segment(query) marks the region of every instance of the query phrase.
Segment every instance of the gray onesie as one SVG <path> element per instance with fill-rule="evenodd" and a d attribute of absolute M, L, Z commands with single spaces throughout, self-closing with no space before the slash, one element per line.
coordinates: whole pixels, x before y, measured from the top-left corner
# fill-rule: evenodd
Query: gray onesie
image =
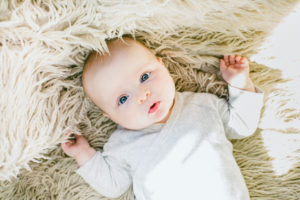
<path fill-rule="evenodd" d="M 105 196 L 113 198 L 120 196 L 133 184 L 133 189 L 137 200 L 198 200 L 202 199 L 221 200 L 249 200 L 248 190 L 242 175 L 232 153 L 232 145 L 229 139 L 237 139 L 249 136 L 256 130 L 263 102 L 263 93 L 258 87 L 256 93 L 244 91 L 229 86 L 229 102 L 207 93 L 176 92 L 174 108 L 166 124 L 156 124 L 138 131 L 129 130 L 119 127 L 111 136 L 105 145 L 102 153 L 98 152 L 85 164 L 76 171 L 80 176 L 98 192 Z"/>

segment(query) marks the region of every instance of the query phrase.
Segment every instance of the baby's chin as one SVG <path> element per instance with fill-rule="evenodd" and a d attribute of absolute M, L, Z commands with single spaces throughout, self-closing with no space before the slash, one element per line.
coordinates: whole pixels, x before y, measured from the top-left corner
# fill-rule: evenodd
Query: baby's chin
<path fill-rule="evenodd" d="M 128 126 L 128 124 L 123 126 L 121 125 L 123 127 L 130 130 L 141 130 L 149 127 L 155 124 L 160 123 L 161 120 L 156 120 L 158 121 L 149 121 L 148 123 L 138 124 L 133 125 L 129 126 L 131 125 Z"/>
<path fill-rule="evenodd" d="M 150 123 L 150 125 L 136 126 L 121 126 L 124 128 L 131 130 L 141 130 L 150 126 L 152 125 Z"/>
<path fill-rule="evenodd" d="M 156 122 L 152 122 L 152 123 L 143 124 L 131 126 L 125 126 L 127 125 L 123 126 L 123 127 L 130 130 L 141 130 L 151 126 L 154 124 L 156 124 Z"/>

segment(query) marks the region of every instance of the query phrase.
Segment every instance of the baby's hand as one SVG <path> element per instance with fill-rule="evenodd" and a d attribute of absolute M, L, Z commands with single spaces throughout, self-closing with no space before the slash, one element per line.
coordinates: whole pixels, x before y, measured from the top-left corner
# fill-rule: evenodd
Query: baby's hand
<path fill-rule="evenodd" d="M 224 59 L 225 60 L 221 59 L 220 64 L 220 70 L 225 81 L 230 85 L 239 89 L 244 90 L 255 92 L 255 88 L 249 76 L 249 63 L 247 59 L 243 57 L 236 55 L 226 55 L 225 54 Z"/>
<path fill-rule="evenodd" d="M 63 150 L 67 155 L 72 157 L 75 158 L 79 166 L 81 166 L 84 164 L 95 155 L 96 151 L 91 147 L 90 146 L 88 142 L 83 136 L 74 134 L 75 138 L 76 139 L 68 139 L 67 142 L 61 144 L 61 146 Z M 66 133 L 66 136 L 72 135 L 70 131 Z"/>

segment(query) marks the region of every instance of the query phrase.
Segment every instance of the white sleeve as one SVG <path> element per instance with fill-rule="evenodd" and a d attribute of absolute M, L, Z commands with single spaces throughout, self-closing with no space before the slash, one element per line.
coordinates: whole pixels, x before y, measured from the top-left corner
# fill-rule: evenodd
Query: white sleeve
<path fill-rule="evenodd" d="M 256 87 L 256 92 L 245 91 L 229 86 L 228 85 L 229 91 L 229 101 L 221 99 L 218 105 L 219 110 L 221 114 L 223 123 L 225 128 L 226 135 L 228 139 L 239 139 L 250 136 L 254 133 L 257 128 L 260 116 L 261 109 L 263 105 L 263 98 L 264 94 L 263 94 L 262 90 Z"/>
<path fill-rule="evenodd" d="M 117 159 L 112 156 L 107 156 L 103 153 L 97 152 L 89 161 L 79 168 L 76 172 L 94 189 L 99 193 L 109 198 L 116 198 L 120 196 L 127 191 L 131 184 L 132 183 L 132 179 L 129 173 L 129 168 L 125 166 L 120 165 L 120 163 Z"/>

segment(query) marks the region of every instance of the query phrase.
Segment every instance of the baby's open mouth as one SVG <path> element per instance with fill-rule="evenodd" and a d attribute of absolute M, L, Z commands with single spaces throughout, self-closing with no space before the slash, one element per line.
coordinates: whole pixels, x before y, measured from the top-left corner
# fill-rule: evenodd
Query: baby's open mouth
<path fill-rule="evenodd" d="M 160 102 L 158 101 L 159 102 L 155 102 L 150 108 L 148 112 L 149 113 L 153 113 L 154 112 L 159 108 Z"/>

